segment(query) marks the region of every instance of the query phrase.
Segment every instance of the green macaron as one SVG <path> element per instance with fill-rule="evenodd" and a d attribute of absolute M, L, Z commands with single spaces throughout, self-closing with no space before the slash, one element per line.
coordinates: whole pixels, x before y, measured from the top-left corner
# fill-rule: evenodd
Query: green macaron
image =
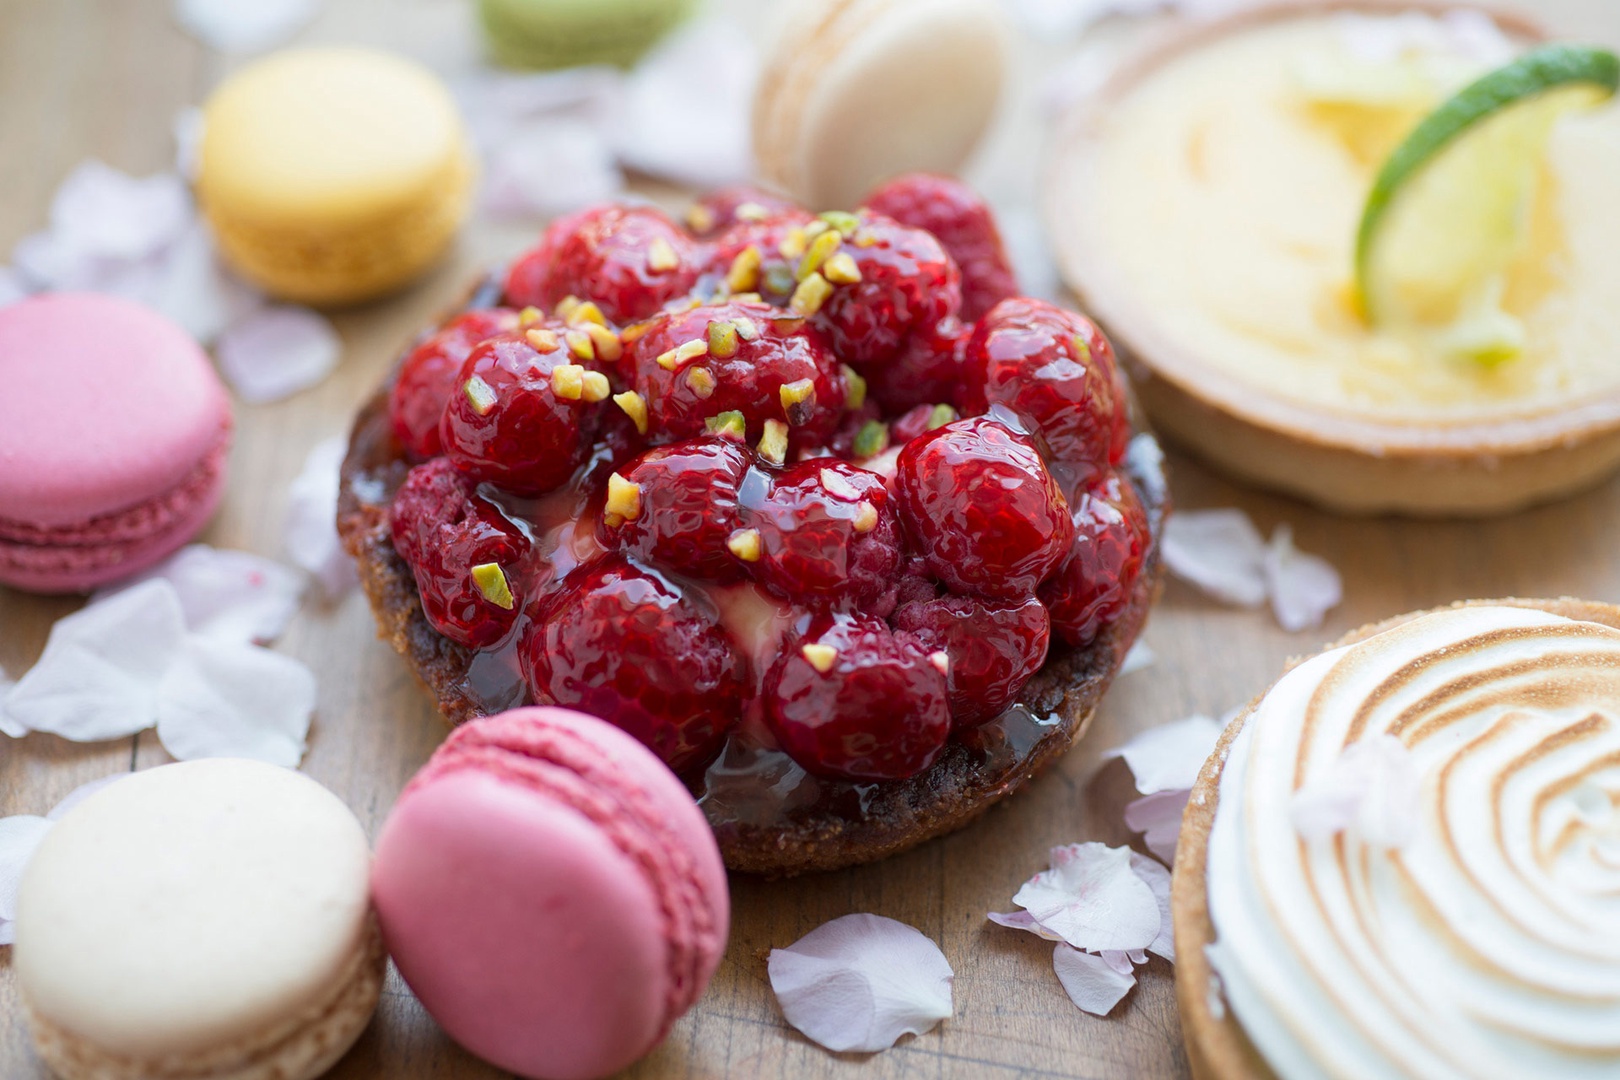
<path fill-rule="evenodd" d="M 479 12 L 493 59 L 502 66 L 547 69 L 593 64 L 632 65 L 659 39 L 689 15 L 696 0 L 479 0 Z"/>

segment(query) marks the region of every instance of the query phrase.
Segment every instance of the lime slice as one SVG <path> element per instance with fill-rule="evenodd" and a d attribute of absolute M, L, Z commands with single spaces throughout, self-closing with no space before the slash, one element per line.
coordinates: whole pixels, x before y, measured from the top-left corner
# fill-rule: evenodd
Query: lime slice
<path fill-rule="evenodd" d="M 1372 325 L 1447 328 L 1450 339 L 1473 342 L 1500 312 L 1493 311 L 1504 275 L 1523 236 L 1526 211 L 1553 123 L 1565 112 L 1599 103 L 1613 95 L 1620 80 L 1620 58 L 1605 49 L 1550 44 L 1533 50 L 1465 87 L 1420 121 L 1383 164 L 1365 203 L 1356 242 L 1356 283 L 1359 303 Z M 1463 348 L 1484 360 L 1500 360 L 1513 351 L 1499 339 Z M 1485 321 L 1459 329 L 1459 322 Z"/>

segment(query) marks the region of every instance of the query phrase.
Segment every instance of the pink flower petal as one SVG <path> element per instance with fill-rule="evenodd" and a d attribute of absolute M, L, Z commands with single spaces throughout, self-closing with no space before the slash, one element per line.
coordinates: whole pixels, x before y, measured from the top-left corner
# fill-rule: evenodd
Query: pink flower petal
<path fill-rule="evenodd" d="M 282 399 L 324 381 L 337 363 L 343 346 L 331 323 L 314 311 L 294 306 L 271 306 L 256 312 L 233 324 L 219 338 L 216 350 L 221 370 L 240 396 L 249 403 L 263 403 Z"/>
<path fill-rule="evenodd" d="M 1051 869 L 1034 875 L 1013 897 L 1014 903 L 1026 909 L 1039 924 L 1077 948 L 1093 951 L 1143 949 L 1154 941 L 1160 930 L 1159 911 L 1150 887 L 1132 870 L 1129 849 L 1090 842 L 1051 849 Z"/>
<path fill-rule="evenodd" d="M 1198 511 L 1181 511 L 1168 518 L 1164 530 L 1162 550 L 1164 561 L 1171 572 L 1218 599 L 1242 606 L 1257 606 L 1266 599 L 1267 587 L 1264 572 L 1265 542 L 1246 514 L 1236 508 Z"/>
<path fill-rule="evenodd" d="M 1047 940 L 1056 941 L 1062 940 L 1060 936 L 1045 928 L 1027 911 L 1016 911 L 1008 913 L 999 913 L 993 912 L 986 914 L 989 921 L 1005 927 L 1029 932 Z"/>
<path fill-rule="evenodd" d="M 165 749 L 179 761 L 210 757 L 245 757 L 295 769 L 303 755 L 316 697 L 316 682 L 307 666 L 288 656 L 258 647 L 193 635 L 163 679 L 157 695 L 157 734 Z"/>
<path fill-rule="evenodd" d="M 1125 823 L 1132 831 L 1143 834 L 1145 844 L 1152 853 L 1167 864 L 1173 862 L 1185 807 L 1190 794 L 1190 790 L 1168 790 L 1146 795 L 1127 804 L 1124 814 Z"/>
<path fill-rule="evenodd" d="M 341 464 L 347 451 L 347 440 L 342 436 L 334 436 L 317 444 L 307 455 L 303 469 L 291 486 L 284 530 L 284 545 L 293 562 L 314 576 L 330 599 L 340 596 L 359 583 L 355 563 L 343 548 L 336 529 L 336 511 L 339 493 Z"/>
<path fill-rule="evenodd" d="M 225 52 L 238 53 L 260 52 L 278 45 L 290 38 L 314 17 L 319 8 L 318 0 L 175 0 L 174 15 L 182 29 L 205 45 Z"/>
<path fill-rule="evenodd" d="M 1159 930 L 1153 942 L 1147 946 L 1145 950 L 1174 963 L 1175 957 L 1172 914 L 1170 901 L 1171 873 L 1166 867 L 1136 852 L 1132 852 L 1131 865 L 1134 872 L 1146 883 L 1153 894 L 1159 910 L 1160 922 Z M 1135 962 L 1145 962 L 1145 956 Z"/>
<path fill-rule="evenodd" d="M 69 249 L 91 255 L 118 260 L 137 260 L 156 254 L 178 236 L 192 220 L 192 203 L 184 181 L 175 173 L 160 173 L 139 179 L 92 158 L 79 165 L 56 190 L 49 214 L 53 233 Z"/>
<path fill-rule="evenodd" d="M 11 724 L 29 730 L 47 732 L 76 741 L 96 741 L 126 736 L 152 726 L 157 716 L 158 687 L 185 639 L 184 617 L 179 597 L 170 583 L 160 579 L 143 583 L 60 619 L 53 627 L 40 661 L 6 694 L 3 707 Z"/>
<path fill-rule="evenodd" d="M 1143 731 L 1121 746 L 1104 752 L 1103 759 L 1123 758 L 1133 774 L 1138 792 L 1144 794 L 1170 790 L 1187 790 L 1192 787 L 1204 763 L 1212 751 L 1225 725 L 1207 716 L 1195 715 Z"/>
<path fill-rule="evenodd" d="M 611 149 L 598 127 L 576 117 L 556 116 L 531 120 L 513 127 L 508 138 L 491 146 L 485 155 L 485 177 L 481 205 L 486 212 L 497 217 L 545 216 L 567 212 L 608 198 L 624 188 L 624 180 Z"/>
<path fill-rule="evenodd" d="M 97 601 L 155 577 L 169 581 L 178 595 L 189 631 L 240 643 L 273 641 L 280 636 L 298 609 L 304 586 L 302 576 L 274 561 L 247 552 L 213 548 L 195 543 L 131 582 L 96 593 Z"/>
<path fill-rule="evenodd" d="M 952 969 L 937 945 L 911 926 L 872 914 L 852 914 L 828 922 L 785 949 L 772 950 L 768 962 L 769 979 L 788 1023 L 819 1044 L 833 1051 L 873 1052 L 891 1047 L 903 1034 L 922 1034 L 952 1015 Z"/>
<path fill-rule="evenodd" d="M 1284 630 L 1295 632 L 1320 625 L 1326 612 L 1338 604 L 1343 598 L 1342 580 L 1336 569 L 1326 559 L 1298 551 L 1293 544 L 1291 527 L 1283 523 L 1276 528 L 1264 556 L 1264 571 L 1275 617 Z"/>
<path fill-rule="evenodd" d="M 264 305 L 264 298 L 256 289 L 231 275 L 219 261 L 207 223 L 198 219 L 167 249 L 160 265 L 155 267 L 146 294 L 139 297 L 174 320 L 202 344 L 212 343 L 229 327 Z"/>
<path fill-rule="evenodd" d="M 1346 749 L 1321 773 L 1308 779 L 1292 798 L 1291 816 L 1296 830 L 1307 841 L 1325 840 L 1347 830 L 1371 846 L 1387 849 L 1403 847 L 1410 839 L 1417 824 L 1422 779 L 1413 756 L 1398 738 L 1386 733 L 1356 742 Z"/>
<path fill-rule="evenodd" d="M 1135 976 L 1128 971 L 1121 972 L 1101 957 L 1080 951 L 1060 942 L 1054 949 L 1053 967 L 1062 986 L 1076 1006 L 1088 1013 L 1105 1017 L 1123 998 L 1135 984 Z"/>

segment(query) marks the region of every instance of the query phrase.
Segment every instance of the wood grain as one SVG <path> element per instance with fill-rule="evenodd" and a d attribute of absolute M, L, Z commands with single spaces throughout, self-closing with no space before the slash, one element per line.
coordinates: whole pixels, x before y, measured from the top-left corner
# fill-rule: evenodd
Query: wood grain
<path fill-rule="evenodd" d="M 1050 945 L 986 923 L 985 911 L 1005 909 L 1016 886 L 1043 864 L 1048 846 L 1083 839 L 1128 842 L 1119 812 L 1133 792 L 1121 765 L 1099 766 L 1098 754 L 1141 729 L 1197 711 L 1219 713 L 1268 685 L 1288 658 L 1380 617 L 1468 597 L 1577 595 L 1620 600 L 1620 483 L 1506 519 L 1481 524 L 1343 520 L 1231 485 L 1192 462 L 1173 457 L 1175 496 L 1182 507 L 1240 505 L 1265 529 L 1288 520 L 1301 547 L 1330 557 L 1345 574 L 1348 598 L 1318 632 L 1287 635 L 1265 613 L 1220 607 L 1172 583 L 1146 632 L 1159 662 L 1115 685 L 1085 743 L 1042 780 L 965 831 L 875 866 L 790 882 L 733 881 L 735 917 L 730 949 L 710 991 L 659 1050 L 629 1073 L 632 1077 L 1008 1077 L 1169 1078 L 1187 1075 L 1168 964 L 1156 958 L 1140 972 L 1140 985 L 1107 1020 L 1082 1015 L 1068 1002 L 1050 969 Z M 201 98 L 231 65 L 175 31 L 162 0 L 3 0 L 0 23 L 0 252 L 44 222 L 51 191 L 73 166 L 89 155 L 138 174 L 168 167 L 172 115 Z M 231 490 L 205 541 L 277 555 L 287 488 L 310 445 L 345 428 L 405 341 L 457 295 L 478 268 L 511 255 L 536 233 L 538 222 L 499 226 L 481 222 L 468 229 L 452 261 L 403 296 L 335 316 L 346 347 L 343 367 L 325 384 L 283 403 L 240 407 Z M 876 1056 L 828 1055 L 786 1027 L 768 990 L 764 957 L 828 919 L 860 910 L 905 920 L 940 942 L 956 971 L 954 1017 L 938 1029 Z M 403 784 L 443 736 L 443 727 L 397 658 L 375 639 L 369 610 L 354 594 L 331 608 L 312 600 L 278 647 L 312 665 L 320 678 L 319 711 L 304 769 L 349 802 L 373 836 Z M 334 0 L 300 40 L 362 43 L 400 49 L 451 75 L 476 61 L 469 6 L 459 0 Z M 0 743 L 0 814 L 40 813 L 82 781 L 167 760 L 152 736 L 84 747 L 37 735 Z M 392 975 L 376 1020 L 333 1076 L 431 1080 L 500 1076 L 451 1044 Z M 1023 166 L 1039 136 L 1032 92 L 1062 50 L 1051 43 L 1029 47 L 1006 116 L 980 167 L 993 185 Z M 33 663 L 53 621 L 76 604 L 0 590 L 0 666 L 16 675 Z M 0 949 L 0 1077 L 30 1080 L 43 1076 L 20 1022 L 7 949 Z M 1535 13 L 1572 36 L 1620 42 L 1620 13 L 1610 0 L 1566 0 L 1535 5 Z M 770 5 L 728 0 L 752 22 Z"/>

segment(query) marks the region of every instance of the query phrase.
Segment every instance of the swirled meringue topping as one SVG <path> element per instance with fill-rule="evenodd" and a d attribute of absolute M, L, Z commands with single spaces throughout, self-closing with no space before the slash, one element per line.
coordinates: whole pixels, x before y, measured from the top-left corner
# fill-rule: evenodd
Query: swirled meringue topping
<path fill-rule="evenodd" d="M 1225 763 L 1207 864 L 1210 910 L 1218 941 L 1209 949 L 1227 1002 L 1250 1039 L 1280 1077 L 1580 1078 L 1620 1077 L 1620 631 L 1526 609 L 1482 606 L 1427 615 L 1303 663 L 1280 680 L 1250 714 Z M 1297 792 L 1330 775 L 1347 747 L 1387 735 L 1401 740 L 1418 775 L 1415 820 L 1397 847 L 1350 827 L 1305 840 L 1290 814 Z"/>

